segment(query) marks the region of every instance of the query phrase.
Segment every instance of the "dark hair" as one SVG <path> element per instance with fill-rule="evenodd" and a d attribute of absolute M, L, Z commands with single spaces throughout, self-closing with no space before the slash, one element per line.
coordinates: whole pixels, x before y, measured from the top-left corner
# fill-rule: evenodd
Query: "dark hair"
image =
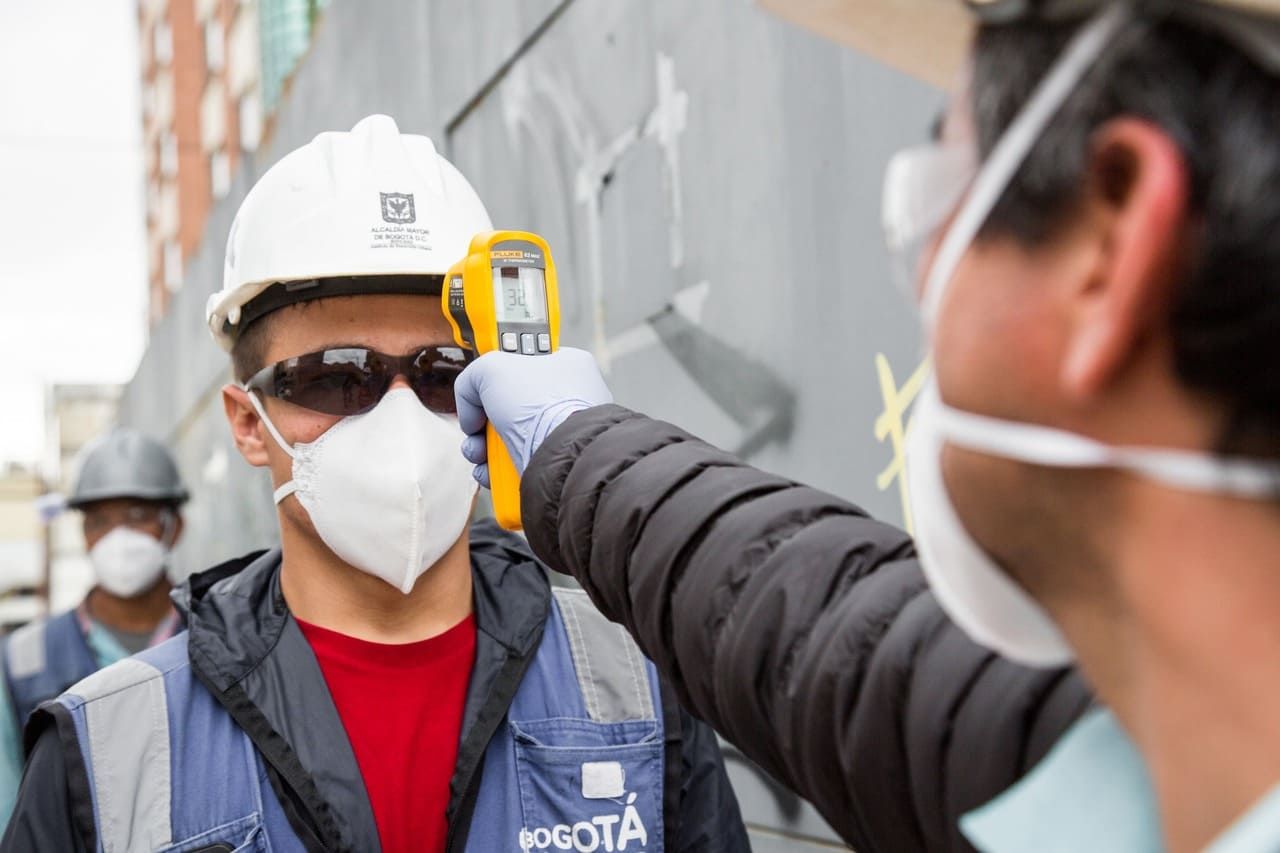
<path fill-rule="evenodd" d="M 233 341 L 231 356 L 234 376 L 238 383 L 245 383 L 256 373 L 264 367 L 272 315 L 266 315 L 251 322 Z"/>
<path fill-rule="evenodd" d="M 1136 116 L 1159 126 L 1182 151 L 1190 176 L 1190 209 L 1199 230 L 1190 267 L 1178 287 L 1170 313 L 1176 374 L 1186 387 L 1224 402 L 1230 418 L 1218 447 L 1221 452 L 1280 457 L 1280 275 L 1280 84 L 1233 45 L 1197 28 L 1170 20 L 1134 28 L 1092 71 L 1049 126 L 984 226 L 982 237 L 1006 236 L 1032 246 L 1051 238 L 1076 210 L 1086 180 L 1092 134 L 1109 120 L 1122 115 Z M 976 41 L 972 112 L 983 157 L 988 154 L 1079 25 L 1028 22 L 982 28 Z"/>

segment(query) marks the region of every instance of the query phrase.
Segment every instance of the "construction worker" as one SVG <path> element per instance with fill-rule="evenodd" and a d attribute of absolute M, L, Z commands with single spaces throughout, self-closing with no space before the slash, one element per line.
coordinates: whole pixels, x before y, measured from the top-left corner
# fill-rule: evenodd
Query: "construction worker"
<path fill-rule="evenodd" d="M 68 507 L 82 512 L 83 534 L 96 583 L 77 608 L 24 626 L 5 638 L 1 658 L 4 698 L 0 705 L 0 819 L 8 820 L 22 772 L 22 724 L 39 704 L 56 697 L 72 685 L 98 670 L 172 637 L 180 627 L 180 618 L 170 603 L 169 554 L 181 536 L 183 524 L 179 509 L 189 496 L 172 457 L 162 444 L 134 430 L 117 427 L 87 447 Z"/>
<path fill-rule="evenodd" d="M 456 448 L 463 437 L 454 412 L 453 381 L 466 363 L 441 311 L 442 276 L 491 222 L 472 186 L 423 136 L 401 135 L 391 118 L 371 115 L 348 133 L 323 133 L 276 164 L 247 195 L 230 232 L 223 290 L 210 299 L 207 319 L 215 339 L 230 351 L 236 380 L 222 394 L 235 445 L 250 464 L 270 470 L 282 545 L 199 573 L 176 595 L 190 628 L 174 640 L 85 680 L 36 713 L 26 733 L 35 746 L 3 850 L 241 849 L 367 851 L 746 850 L 746 836 L 713 732 L 678 707 L 626 633 L 600 616 L 580 589 L 552 585 L 521 539 L 486 523 L 469 527 L 477 487 Z"/>
<path fill-rule="evenodd" d="M 535 554 L 580 580 L 605 614 L 624 623 L 691 707 L 766 768 L 814 801 L 858 851 L 977 848 L 992 851 L 1280 850 L 1280 571 L 1280 238 L 1280 1 L 1254 0 L 902 2 L 778 0 L 774 5 L 907 66 L 963 56 L 972 13 L 981 25 L 936 139 L 891 161 L 884 203 L 891 249 L 920 251 L 909 264 L 934 358 L 933 377 L 915 407 L 907 459 L 916 543 L 839 499 L 754 469 L 674 428 L 615 406 L 589 354 L 569 349 L 539 360 L 496 353 L 477 360 L 456 383 L 468 458 L 483 465 L 486 412 L 523 470 L 523 520 Z M 1064 667 L 1076 662 L 1102 703 L 1063 731 L 1087 700 Z M 1022 782 L 1012 782 L 1053 747 Z"/>

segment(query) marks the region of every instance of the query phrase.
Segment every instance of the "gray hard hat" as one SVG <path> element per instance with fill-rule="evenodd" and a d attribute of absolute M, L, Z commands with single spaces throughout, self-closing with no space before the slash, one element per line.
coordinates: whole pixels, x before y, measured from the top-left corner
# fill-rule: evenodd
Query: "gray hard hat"
<path fill-rule="evenodd" d="M 172 457 L 163 444 L 133 429 L 117 427 L 99 439 L 87 450 L 73 493 L 67 503 L 68 507 L 77 508 L 96 501 L 121 498 L 161 501 L 177 504 L 185 502 L 189 496 Z"/>

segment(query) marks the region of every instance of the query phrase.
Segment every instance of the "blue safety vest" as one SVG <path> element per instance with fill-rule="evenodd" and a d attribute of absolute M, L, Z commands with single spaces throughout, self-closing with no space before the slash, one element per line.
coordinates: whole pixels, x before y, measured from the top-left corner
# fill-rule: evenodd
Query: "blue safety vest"
<path fill-rule="evenodd" d="M 4 640 L 4 675 L 17 722 L 20 727 L 39 704 L 55 697 L 76 683 L 98 670 L 101 666 L 89 646 L 74 610 L 59 614 L 48 619 L 35 621 L 16 630 Z"/>
<path fill-rule="evenodd" d="M 598 613 L 581 590 L 556 588 L 540 646 L 484 756 L 482 781 L 466 846 L 473 853 L 579 851 L 659 853 L 663 848 L 664 733 L 657 673 L 627 634 Z M 305 849 L 287 821 L 254 743 L 192 672 L 185 634 L 87 677 L 57 700 L 73 720 L 91 800 L 96 836 L 91 843 L 98 851 L 227 851 L 300 851 Z"/>

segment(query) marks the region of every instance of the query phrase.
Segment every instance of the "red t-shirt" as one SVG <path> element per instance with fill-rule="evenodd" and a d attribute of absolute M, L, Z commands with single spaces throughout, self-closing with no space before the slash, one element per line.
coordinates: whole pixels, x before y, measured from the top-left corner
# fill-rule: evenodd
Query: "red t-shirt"
<path fill-rule="evenodd" d="M 473 615 L 443 634 L 420 642 L 392 645 L 361 640 L 299 621 L 299 626 L 313 649 L 344 726 L 367 788 L 384 853 L 444 850 L 447 832 L 446 815 L 450 782 L 454 771 L 467 689 L 474 660 L 476 633 Z"/>

